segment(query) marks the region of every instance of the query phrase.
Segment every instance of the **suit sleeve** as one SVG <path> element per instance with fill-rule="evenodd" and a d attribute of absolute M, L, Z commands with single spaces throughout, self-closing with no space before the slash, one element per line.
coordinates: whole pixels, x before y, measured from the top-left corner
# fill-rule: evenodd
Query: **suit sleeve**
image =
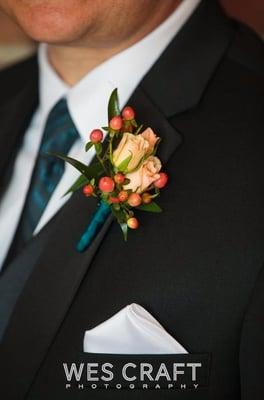
<path fill-rule="evenodd" d="M 259 275 L 254 288 L 249 306 L 244 318 L 240 345 L 240 367 L 241 389 L 241 400 L 264 400 L 264 266 Z"/>

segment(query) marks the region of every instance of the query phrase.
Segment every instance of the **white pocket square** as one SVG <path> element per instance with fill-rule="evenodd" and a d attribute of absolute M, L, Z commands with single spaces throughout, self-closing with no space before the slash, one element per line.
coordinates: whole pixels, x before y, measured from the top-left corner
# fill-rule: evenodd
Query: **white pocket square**
<path fill-rule="evenodd" d="M 100 324 L 94 328 L 85 332 L 83 348 L 84 352 L 91 353 L 120 354 L 176 354 L 184 354 L 188 353 L 185 348 L 174 339 L 159 323 L 151 314 L 138 304 L 134 303 L 125 307 L 109 319 Z"/>

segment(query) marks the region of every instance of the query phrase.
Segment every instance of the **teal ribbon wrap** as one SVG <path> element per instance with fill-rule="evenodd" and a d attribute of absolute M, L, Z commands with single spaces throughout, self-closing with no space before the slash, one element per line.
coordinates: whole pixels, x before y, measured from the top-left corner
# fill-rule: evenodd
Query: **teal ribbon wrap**
<path fill-rule="evenodd" d="M 111 212 L 111 208 L 110 207 L 106 202 L 102 201 L 98 204 L 98 205 L 96 210 L 92 217 L 90 222 L 86 229 L 83 233 L 78 243 L 77 244 L 76 248 L 78 252 L 84 252 L 91 244 L 98 233 L 101 229 Z"/>

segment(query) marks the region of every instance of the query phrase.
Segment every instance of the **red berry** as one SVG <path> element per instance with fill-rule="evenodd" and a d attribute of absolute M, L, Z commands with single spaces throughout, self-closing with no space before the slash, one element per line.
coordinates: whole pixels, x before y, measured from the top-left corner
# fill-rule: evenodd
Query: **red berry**
<path fill-rule="evenodd" d="M 129 218 L 127 221 L 127 224 L 130 229 L 137 229 L 139 227 L 139 223 L 137 219 L 135 217 L 131 217 L 133 218 Z"/>
<path fill-rule="evenodd" d="M 166 186 L 166 185 L 168 181 L 168 175 L 166 173 L 162 172 L 158 175 L 160 175 L 159 179 L 154 182 L 154 186 L 160 189 Z"/>
<path fill-rule="evenodd" d="M 137 193 L 134 193 L 130 194 L 130 195 L 128 199 L 128 204 L 133 207 L 136 207 L 140 205 L 142 201 L 141 196 Z"/>
<path fill-rule="evenodd" d="M 119 195 L 118 193 L 118 197 L 120 201 L 121 202 L 126 202 L 128 198 L 128 192 L 126 191 L 120 191 Z"/>
<path fill-rule="evenodd" d="M 122 118 L 120 116 L 116 116 L 111 119 L 109 124 L 111 129 L 116 130 L 120 130 L 122 128 L 123 122 Z"/>
<path fill-rule="evenodd" d="M 93 143 L 98 143 L 102 141 L 103 139 L 103 134 L 101 130 L 99 129 L 95 129 L 91 132 L 90 137 L 90 141 Z"/>
<path fill-rule="evenodd" d="M 102 177 L 99 182 L 99 189 L 103 192 L 109 193 L 113 191 L 115 186 L 115 184 L 112 178 L 105 176 L 106 177 Z"/>
<path fill-rule="evenodd" d="M 111 203 L 119 203 L 120 201 L 121 200 L 117 197 L 110 197 L 109 200 Z"/>
<path fill-rule="evenodd" d="M 125 180 L 125 176 L 121 173 L 117 173 L 114 177 L 115 182 L 118 184 L 123 184 Z"/>
<path fill-rule="evenodd" d="M 92 195 L 94 191 L 94 189 L 92 185 L 91 184 L 87 184 L 89 185 L 85 185 L 83 188 L 83 191 L 84 195 L 88 197 Z"/>
<path fill-rule="evenodd" d="M 142 198 L 143 203 L 145 204 L 149 204 L 152 200 L 152 198 L 150 194 L 146 192 L 147 193 L 143 193 Z"/>
<path fill-rule="evenodd" d="M 122 115 L 125 120 L 133 120 L 135 117 L 135 113 L 132 107 L 128 106 L 127 106 L 123 109 L 122 114 Z"/>

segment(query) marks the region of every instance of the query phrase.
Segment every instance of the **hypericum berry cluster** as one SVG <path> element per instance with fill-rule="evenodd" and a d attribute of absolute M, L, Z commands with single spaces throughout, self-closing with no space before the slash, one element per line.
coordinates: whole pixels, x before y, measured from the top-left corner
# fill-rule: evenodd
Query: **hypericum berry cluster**
<path fill-rule="evenodd" d="M 125 215 L 125 222 L 130 229 L 136 229 L 140 225 L 131 208 L 139 207 L 145 205 L 150 205 L 155 197 L 157 197 L 159 190 L 166 186 L 168 179 L 167 173 L 159 172 L 155 181 L 152 182 L 150 186 L 141 191 L 137 189 L 136 191 L 126 188 L 130 181 L 129 176 L 124 165 L 118 167 L 111 162 L 111 168 L 107 169 L 105 166 L 109 160 L 113 160 L 112 146 L 116 138 L 122 139 L 122 133 L 137 135 L 140 131 L 135 120 L 135 113 L 132 107 L 127 106 L 122 111 L 121 115 L 115 115 L 109 122 L 109 126 L 105 129 L 109 132 L 110 141 L 105 155 L 101 157 L 102 147 L 102 143 L 104 136 L 101 129 L 95 129 L 91 132 L 89 137 L 90 141 L 87 145 L 87 150 L 94 145 L 97 157 L 107 173 L 100 177 L 98 182 L 93 179 L 83 187 L 83 192 L 85 196 L 97 196 L 101 198 L 114 208 L 115 212 L 122 212 L 121 218 Z"/>
<path fill-rule="evenodd" d="M 132 107 L 128 106 L 126 106 L 123 110 L 121 115 L 115 116 L 110 120 L 109 125 L 110 130 L 114 133 L 121 130 L 124 132 L 132 132 L 134 127 L 136 127 L 135 114 L 135 113 Z"/>

